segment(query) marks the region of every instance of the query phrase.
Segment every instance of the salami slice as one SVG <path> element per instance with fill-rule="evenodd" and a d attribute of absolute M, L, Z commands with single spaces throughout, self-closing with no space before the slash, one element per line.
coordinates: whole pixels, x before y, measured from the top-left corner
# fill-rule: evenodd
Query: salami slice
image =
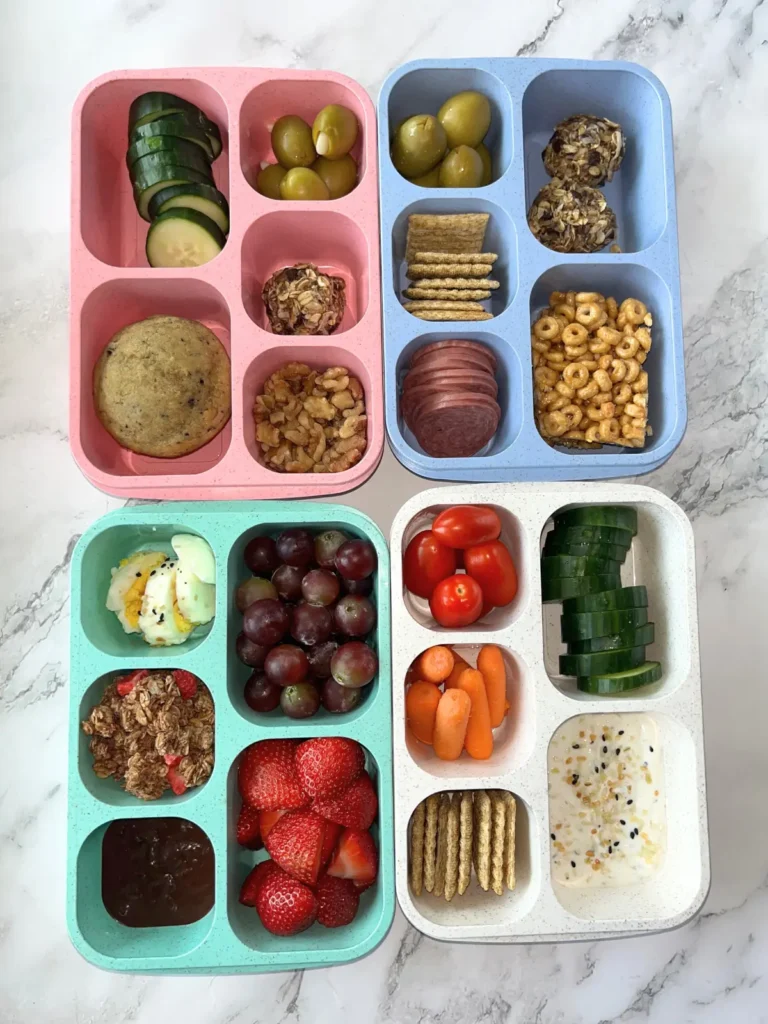
<path fill-rule="evenodd" d="M 420 348 L 411 359 L 411 365 L 415 366 L 422 359 L 434 352 L 439 352 L 450 350 L 457 352 L 461 351 L 476 358 L 486 360 L 491 364 L 491 368 L 495 370 L 496 364 L 496 359 L 489 347 L 480 343 L 462 339 L 447 339 L 447 340 L 431 343 Z"/>
<path fill-rule="evenodd" d="M 473 456 L 489 442 L 496 432 L 502 411 L 494 400 L 480 394 L 474 395 L 447 395 L 430 396 L 417 405 L 412 414 L 412 429 L 420 445 L 429 456 L 437 458 L 464 458 Z"/>

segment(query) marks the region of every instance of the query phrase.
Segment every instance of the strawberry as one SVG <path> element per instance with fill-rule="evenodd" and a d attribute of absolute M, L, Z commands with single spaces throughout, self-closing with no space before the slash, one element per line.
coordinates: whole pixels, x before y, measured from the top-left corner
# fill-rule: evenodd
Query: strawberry
<path fill-rule="evenodd" d="M 172 675 L 181 695 L 184 700 L 190 700 L 197 694 L 198 679 L 191 673 L 184 670 L 173 670 Z"/>
<path fill-rule="evenodd" d="M 317 921 L 322 925 L 329 928 L 339 927 L 349 924 L 355 918 L 359 903 L 359 893 L 352 881 L 326 875 L 318 882 L 315 892 L 317 903 Z"/>
<path fill-rule="evenodd" d="M 182 755 L 177 755 L 165 754 L 164 757 L 165 764 L 169 767 L 177 767 L 180 763 L 182 759 Z"/>
<path fill-rule="evenodd" d="M 178 796 L 182 795 L 187 789 L 187 782 L 179 772 L 175 766 L 169 766 L 167 774 L 168 781 L 174 794 Z"/>
<path fill-rule="evenodd" d="M 259 741 L 246 748 L 241 757 L 238 772 L 238 787 L 243 800 L 260 810 L 294 809 L 308 806 L 309 800 L 302 790 L 296 770 L 294 759 L 296 745 L 294 741 L 283 739 Z"/>
<path fill-rule="evenodd" d="M 330 860 L 334 852 L 340 834 L 342 830 L 340 826 L 334 823 L 326 821 L 321 856 L 321 867 L 325 867 Z"/>
<path fill-rule="evenodd" d="M 266 839 L 266 837 L 274 825 L 284 814 L 289 813 L 284 809 L 278 810 L 263 810 L 259 812 L 259 816 L 260 828 L 262 839 Z"/>
<path fill-rule="evenodd" d="M 326 872 L 333 877 L 344 878 L 366 885 L 374 881 L 378 872 L 378 854 L 373 840 L 369 832 L 349 829 L 344 829 L 340 838 L 334 855 Z"/>
<path fill-rule="evenodd" d="M 325 800 L 316 800 L 311 807 L 314 811 L 329 822 L 334 822 L 345 827 L 360 830 L 367 830 L 372 825 L 377 813 L 378 803 L 377 796 L 368 773 L 364 771 L 340 796 Z"/>
<path fill-rule="evenodd" d="M 321 818 L 309 810 L 297 810 L 285 815 L 273 826 L 265 840 L 265 845 L 272 859 L 282 868 L 298 880 L 313 885 L 317 880 L 321 865 L 325 824 Z"/>
<path fill-rule="evenodd" d="M 115 680 L 117 692 L 119 696 L 124 697 L 132 691 L 137 683 L 148 675 L 148 670 L 137 670 L 127 676 L 121 677 Z"/>
<path fill-rule="evenodd" d="M 365 891 L 371 887 L 375 884 L 375 879 L 370 881 L 364 882 L 354 881 L 353 883 L 355 887 L 359 894 Z"/>
<path fill-rule="evenodd" d="M 239 898 L 239 902 L 246 906 L 255 907 L 257 894 L 263 882 L 275 872 L 280 872 L 279 867 L 271 860 L 267 860 L 258 864 L 247 876 L 241 888 Z"/>
<path fill-rule="evenodd" d="M 236 836 L 238 844 L 252 850 L 259 850 L 263 845 L 261 838 L 259 812 L 247 804 L 243 804 L 240 810 L 236 826 Z"/>
<path fill-rule="evenodd" d="M 255 901 L 256 910 L 265 929 L 275 935 L 288 936 L 296 934 L 311 926 L 315 921 L 317 909 L 317 901 L 312 890 L 279 868 L 279 866 L 262 873 L 256 886 Z"/>
<path fill-rule="evenodd" d="M 363 748 L 355 741 L 340 737 L 329 737 L 308 740 L 299 744 L 296 749 L 295 758 L 297 773 L 304 792 L 312 799 L 329 799 L 342 793 L 364 770 L 365 758 Z"/>

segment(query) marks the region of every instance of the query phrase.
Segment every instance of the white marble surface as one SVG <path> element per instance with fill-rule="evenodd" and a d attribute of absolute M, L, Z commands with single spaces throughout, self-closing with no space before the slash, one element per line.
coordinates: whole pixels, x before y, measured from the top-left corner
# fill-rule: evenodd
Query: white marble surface
<path fill-rule="evenodd" d="M 768 427 L 767 418 L 768 206 L 765 202 L 768 5 L 762 0 L 569 0 L 467 4 L 452 0 L 328 1 L 279 4 L 190 0 L 28 0 L 3 5 L 0 299 L 0 502 L 4 526 L 0 538 L 0 1017 L 4 1024 L 183 1020 L 187 1024 L 310 1022 L 601 1024 L 648 1021 L 660 1024 L 768 1022 L 768 750 L 764 737 L 768 716 L 765 679 L 768 551 Z M 92 490 L 70 461 L 66 437 L 67 266 L 69 113 L 75 94 L 91 77 L 118 67 L 213 64 L 332 67 L 358 78 L 374 95 L 389 69 L 415 57 L 518 54 L 632 59 L 648 64 L 670 88 L 675 117 L 690 416 L 687 438 L 667 466 L 647 480 L 680 502 L 693 519 L 697 542 L 714 886 L 699 920 L 674 934 L 597 944 L 526 947 L 469 947 L 438 944 L 408 929 L 400 914 L 380 950 L 359 964 L 317 972 L 220 979 L 155 979 L 108 975 L 86 965 L 70 947 L 64 928 L 64 867 L 68 561 L 74 541 L 92 519 L 119 503 Z M 388 456 L 372 481 L 348 499 L 388 529 L 396 508 L 422 486 Z"/>

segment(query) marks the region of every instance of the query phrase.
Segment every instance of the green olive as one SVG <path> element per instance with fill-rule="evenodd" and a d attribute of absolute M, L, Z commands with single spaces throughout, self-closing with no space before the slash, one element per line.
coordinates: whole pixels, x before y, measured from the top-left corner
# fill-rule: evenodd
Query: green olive
<path fill-rule="evenodd" d="M 346 107 L 334 103 L 323 108 L 315 118 L 312 128 L 312 139 L 318 155 L 329 160 L 337 160 L 349 153 L 356 141 L 358 134 L 358 122 L 354 113 Z"/>
<path fill-rule="evenodd" d="M 319 176 L 328 188 L 331 199 L 341 198 L 351 192 L 355 187 L 357 183 L 358 168 L 353 158 L 348 154 L 334 161 L 324 157 L 318 157 L 313 164 L 311 169 Z"/>
<path fill-rule="evenodd" d="M 331 198 L 330 191 L 320 176 L 311 168 L 297 167 L 288 171 L 280 184 L 280 195 L 283 200 L 327 200 Z"/>
<path fill-rule="evenodd" d="M 286 174 L 286 169 L 279 164 L 270 164 L 259 171 L 257 178 L 256 188 L 259 193 L 269 198 L 277 200 L 281 199 L 280 190 L 280 184 Z"/>
<path fill-rule="evenodd" d="M 400 125 L 396 132 L 392 148 L 392 159 L 395 167 L 404 176 L 410 178 L 418 177 L 427 173 L 440 161 L 447 151 L 446 133 L 437 119 L 431 115 L 422 114 L 410 117 Z"/>
<path fill-rule="evenodd" d="M 441 164 L 439 181 L 442 188 L 475 188 L 480 186 L 484 170 L 482 158 L 476 150 L 466 145 L 461 145 L 450 151 Z"/>
<path fill-rule="evenodd" d="M 298 167 L 310 167 L 316 157 L 311 130 L 308 124 L 298 116 L 292 115 L 287 115 L 278 119 L 272 130 L 271 141 L 273 151 L 279 163 L 287 169 Z"/>
<path fill-rule="evenodd" d="M 453 149 L 461 145 L 476 147 L 481 143 L 489 129 L 491 117 L 491 109 L 489 101 L 485 95 L 476 91 L 465 91 L 457 94 L 447 100 L 439 110 L 438 119 L 446 132 L 449 148 Z"/>
<path fill-rule="evenodd" d="M 436 166 L 425 174 L 415 178 L 410 178 L 411 183 L 421 187 L 430 188 L 435 188 L 440 187 L 440 173 L 442 162 Z"/>
<path fill-rule="evenodd" d="M 485 186 L 492 182 L 493 176 L 492 159 L 489 151 L 483 142 L 476 147 L 476 150 L 480 156 L 483 163 L 483 176 L 480 185 Z"/>

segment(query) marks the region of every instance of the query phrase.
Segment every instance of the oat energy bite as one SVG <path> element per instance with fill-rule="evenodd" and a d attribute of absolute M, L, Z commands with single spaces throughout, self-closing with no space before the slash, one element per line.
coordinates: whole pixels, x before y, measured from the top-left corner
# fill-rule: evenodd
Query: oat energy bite
<path fill-rule="evenodd" d="M 582 114 L 577 114 L 566 119 L 558 124 L 542 154 L 543 163 L 548 174 L 570 185 L 577 184 L 599 187 L 612 180 L 614 173 L 620 168 L 625 152 L 625 137 L 620 125 L 605 118 Z"/>
<path fill-rule="evenodd" d="M 588 253 L 597 252 L 616 240 L 617 224 L 616 215 L 599 189 L 584 185 L 567 183 L 555 178 L 541 189 L 535 198 L 528 212 L 528 224 L 533 235 L 545 246 L 555 251 L 566 253 Z"/>

